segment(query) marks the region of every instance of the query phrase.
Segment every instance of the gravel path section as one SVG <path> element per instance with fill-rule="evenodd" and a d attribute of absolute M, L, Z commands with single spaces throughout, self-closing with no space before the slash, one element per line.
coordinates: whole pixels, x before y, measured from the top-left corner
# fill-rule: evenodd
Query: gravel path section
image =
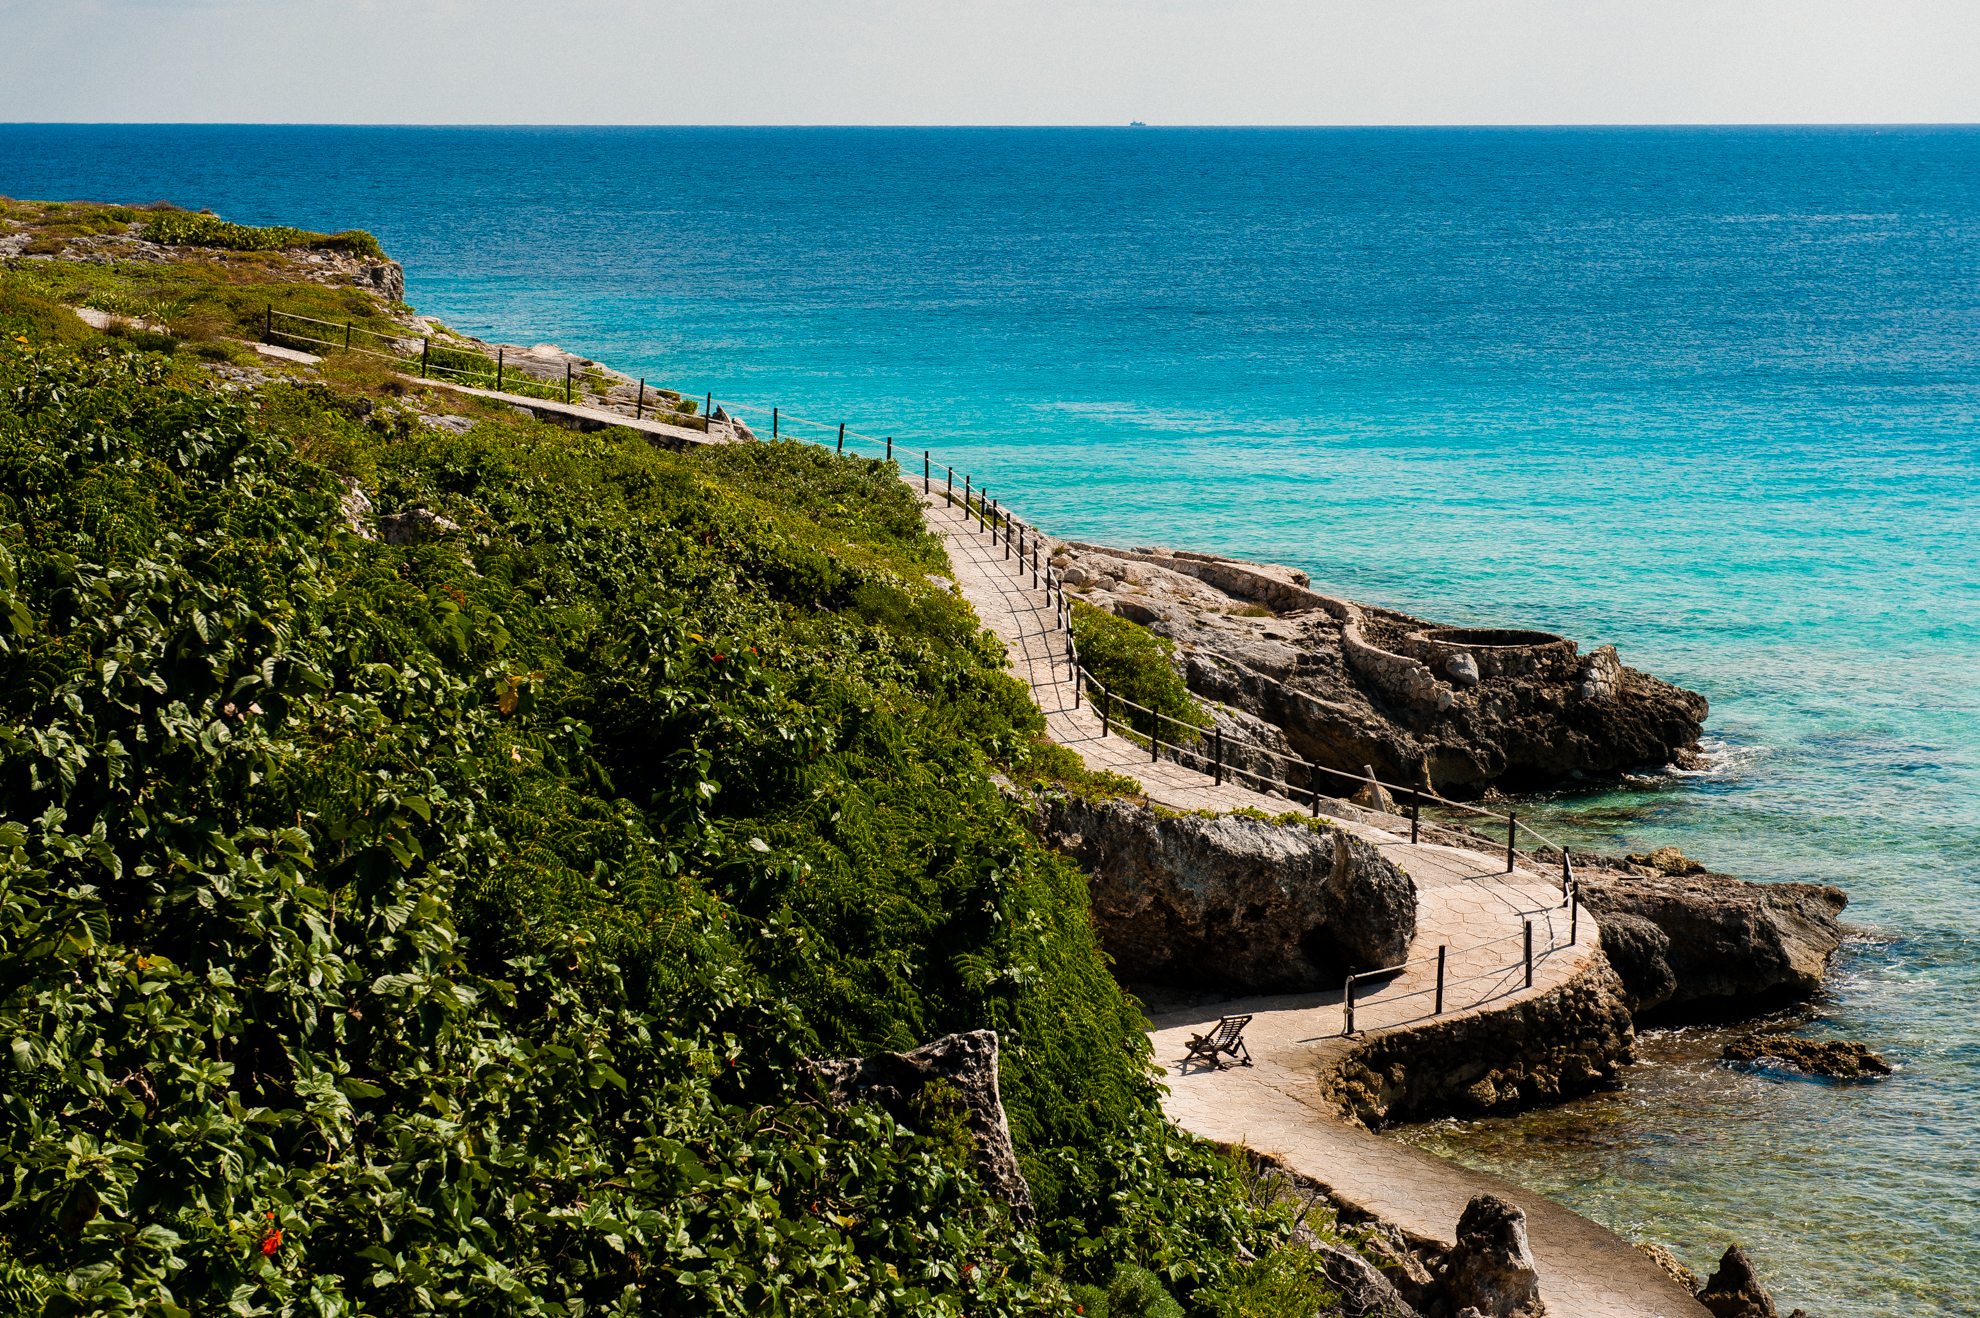
<path fill-rule="evenodd" d="M 1153 1015 L 1149 1034 L 1170 1090 L 1163 1107 L 1170 1117 L 1195 1134 L 1272 1153 L 1330 1187 L 1340 1198 L 1420 1236 L 1451 1242 L 1458 1217 L 1474 1194 L 1493 1193 L 1523 1207 L 1549 1313 L 1560 1318 L 1696 1318 L 1707 1311 L 1646 1256 L 1609 1231 L 1539 1195 L 1348 1124 L 1322 1095 L 1317 1077 L 1345 1060 L 1343 992 L 1335 991 L 1226 1001 Z M 1415 1022 L 1491 1012 L 1559 987 L 1592 963 L 1598 941 L 1594 919 L 1583 912 L 1574 928 L 1555 879 L 1502 865 L 1478 851 L 1408 841 L 1407 821 L 1322 799 L 1321 816 L 1376 845 L 1415 880 L 1419 896 L 1418 927 L 1409 965 L 1392 980 L 1357 987 L 1354 1025 L 1364 1033 L 1408 1028 Z M 992 537 L 938 491 L 924 495 L 927 525 L 945 539 L 958 587 L 981 619 L 1003 641 L 1017 675 L 1030 681 L 1053 740 L 1079 753 L 1090 768 L 1114 770 L 1140 780 L 1150 800 L 1174 810 L 1258 809 L 1274 815 L 1295 808 L 1291 802 L 1224 783 L 1165 759 L 1151 763 L 1148 750 L 1120 736 L 1103 736 L 1098 714 L 1075 693 L 1058 609 L 1005 536 Z M 1244 1036 L 1255 1065 L 1217 1070 L 1182 1063 L 1187 1040 L 1227 1013 L 1254 1015 Z M 1437 948 L 1448 947 L 1444 1016 L 1434 1016 Z M 1534 957 L 1531 988 L 1526 981 L 1523 938 L 1531 921 Z"/>

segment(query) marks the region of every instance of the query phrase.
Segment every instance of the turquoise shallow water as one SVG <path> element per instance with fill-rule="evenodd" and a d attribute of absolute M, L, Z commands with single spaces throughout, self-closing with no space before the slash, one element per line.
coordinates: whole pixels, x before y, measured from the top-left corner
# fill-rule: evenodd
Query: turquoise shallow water
<path fill-rule="evenodd" d="M 1864 1040 L 1902 1065 L 1891 1081 L 1846 1087 L 1723 1068 L 1710 1034 L 1654 1035 L 1623 1093 L 1512 1121 L 1437 1125 L 1409 1136 L 1513 1177 L 1705 1267 L 1730 1238 L 1748 1244 L 1783 1298 L 1825 1314 L 1970 1314 L 1980 1287 L 1980 1170 L 1972 1112 L 1980 1090 L 1980 570 L 1975 567 L 1980 386 L 1980 131 L 1961 129 L 1150 131 L 86 128 L 0 126 L 0 191 L 36 197 L 171 198 L 247 221 L 371 227 L 407 263 L 410 300 L 469 332 L 516 341 L 554 340 L 651 379 L 931 448 L 1061 535 L 1227 551 L 1301 565 L 1325 588 L 1443 620 L 1559 630 L 1710 696 L 1711 771 L 1592 784 L 1539 805 L 1552 825 L 1588 843 L 1633 849 L 1673 842 L 1722 870 L 1843 885 L 1858 926 L 1810 1030 Z"/>

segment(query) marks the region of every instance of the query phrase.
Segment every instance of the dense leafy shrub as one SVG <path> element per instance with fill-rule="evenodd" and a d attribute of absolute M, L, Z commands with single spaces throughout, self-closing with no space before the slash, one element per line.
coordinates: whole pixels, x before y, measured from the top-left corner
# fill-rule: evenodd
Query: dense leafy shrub
<path fill-rule="evenodd" d="M 1138 1014 L 1111 981 L 1088 926 L 1082 876 L 1027 836 L 989 771 L 1036 735 L 1040 717 L 959 600 L 924 577 L 941 560 L 900 485 L 865 465 L 786 445 L 698 460 L 659 453 L 622 431 L 586 437 L 522 422 L 385 439 L 320 393 L 276 387 L 251 400 L 185 389 L 156 357 L 9 342 L 0 356 L 0 1029 L 10 1045 L 0 1137 L 0 1296 L 62 1313 L 1001 1313 L 1064 1309 L 1063 1282 L 1104 1282 L 1133 1265 L 1208 1306 L 1232 1284 L 1236 1245 L 1266 1251 L 1285 1226 L 1252 1208 L 1225 1160 L 1166 1126 L 1154 1101 Z M 1023 1232 L 985 1195 L 950 1121 L 830 1110 L 805 1077 L 801 1057 L 902 1047 L 981 1025 L 1001 1031 L 1004 1095 L 1042 1220 Z M 339 505 L 354 475 L 382 508 L 432 507 L 462 530 L 418 546 L 388 547 L 352 532 Z"/>
<path fill-rule="evenodd" d="M 1076 600 L 1072 607 L 1072 630 L 1082 666 L 1095 675 L 1117 698 L 1127 700 L 1181 722 L 1208 727 L 1209 720 L 1189 692 L 1185 680 L 1173 665 L 1174 642 L 1114 614 Z M 1146 735 L 1156 720 L 1146 713 L 1116 706 L 1116 718 Z M 1175 724 L 1164 721 L 1159 732 L 1165 743 L 1194 739 L 1195 733 L 1185 738 Z"/>
<path fill-rule="evenodd" d="M 333 249 L 383 261 L 383 249 L 372 234 L 358 229 L 327 235 L 286 226 L 252 227 L 219 219 L 213 216 L 176 211 L 157 214 L 144 221 L 143 238 L 164 245 L 205 247 L 243 251 L 268 251 L 299 247 Z"/>

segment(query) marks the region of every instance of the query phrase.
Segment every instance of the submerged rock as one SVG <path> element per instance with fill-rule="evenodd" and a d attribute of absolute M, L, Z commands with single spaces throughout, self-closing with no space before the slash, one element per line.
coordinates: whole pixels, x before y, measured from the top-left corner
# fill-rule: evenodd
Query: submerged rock
<path fill-rule="evenodd" d="M 1469 1202 L 1458 1224 L 1456 1246 L 1445 1259 L 1441 1279 L 1443 1291 L 1454 1310 L 1474 1309 L 1485 1318 L 1526 1318 L 1543 1313 L 1538 1270 L 1529 1247 L 1524 1210 L 1493 1195 L 1477 1195 Z"/>
<path fill-rule="evenodd" d="M 880 1053 L 868 1057 L 811 1061 L 810 1069 L 824 1084 L 833 1103 L 842 1106 L 861 1101 L 879 1105 L 904 1124 L 913 1125 L 913 1106 L 930 1083 L 943 1080 L 956 1091 L 969 1113 L 979 1171 L 988 1190 L 1011 1206 L 1013 1217 L 1023 1225 L 1033 1221 L 1034 1211 L 1027 1183 L 1017 1161 L 1000 1092 L 998 1074 L 998 1035 L 992 1030 L 946 1035 L 907 1053 Z"/>
<path fill-rule="evenodd" d="M 1653 1261 L 1669 1276 L 1687 1291 L 1695 1294 L 1700 1288 L 1700 1279 L 1665 1246 L 1652 1242 L 1636 1242 L 1633 1247 Z"/>
<path fill-rule="evenodd" d="M 1811 1074 L 1841 1078 L 1859 1078 L 1872 1075 L 1885 1076 L 1893 1074 L 1893 1068 L 1863 1044 L 1843 1041 L 1820 1041 L 1790 1038 L 1780 1035 L 1759 1034 L 1733 1041 L 1724 1047 L 1722 1057 L 1729 1061 L 1753 1062 L 1768 1058 L 1779 1059 Z"/>
<path fill-rule="evenodd" d="M 1038 828 L 1045 841 L 1071 856 L 1088 872 L 1095 929 L 1123 979 L 1241 992 L 1291 992 L 1338 986 L 1346 972 L 1397 964 L 1405 958 L 1416 927 L 1416 888 L 1410 877 L 1372 846 L 1339 829 L 1302 823 L 1277 824 L 1250 817 L 1179 815 L 1131 802 L 1050 798 L 1039 805 Z"/>

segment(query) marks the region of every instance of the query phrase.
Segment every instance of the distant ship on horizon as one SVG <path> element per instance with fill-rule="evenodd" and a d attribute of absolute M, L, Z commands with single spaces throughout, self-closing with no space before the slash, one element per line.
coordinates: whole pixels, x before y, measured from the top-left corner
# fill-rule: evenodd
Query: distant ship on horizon
<path fill-rule="evenodd" d="M 1144 122 L 1136 120 L 1138 121 L 1131 121 L 1129 127 L 1139 128 L 1148 126 Z"/>

